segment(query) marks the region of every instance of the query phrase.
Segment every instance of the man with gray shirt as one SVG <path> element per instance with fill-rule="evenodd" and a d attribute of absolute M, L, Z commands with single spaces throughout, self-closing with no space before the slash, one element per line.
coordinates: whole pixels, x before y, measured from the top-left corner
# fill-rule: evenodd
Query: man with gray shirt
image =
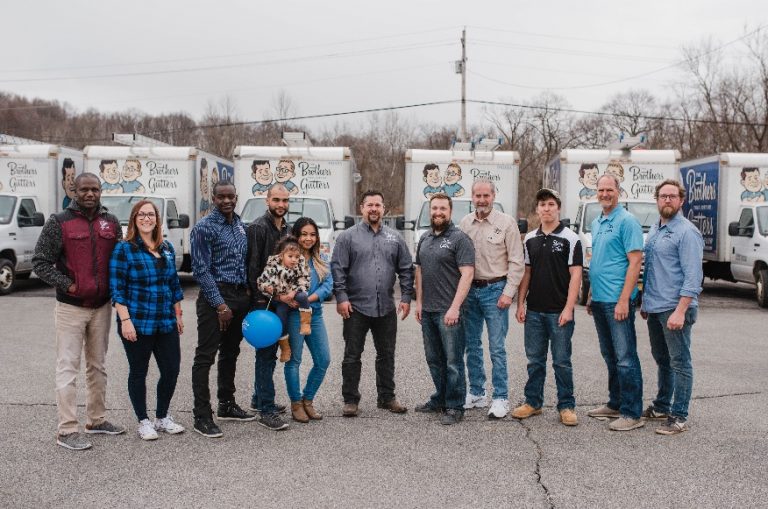
<path fill-rule="evenodd" d="M 435 413 L 445 410 L 441 420 L 442 425 L 457 424 L 463 417 L 466 390 L 464 360 L 464 334 L 462 317 L 462 305 L 471 285 L 474 272 L 474 249 L 471 239 L 451 222 L 452 200 L 446 194 L 436 193 L 430 199 L 431 231 L 422 236 L 417 247 L 415 267 L 416 295 L 415 316 L 422 326 L 425 355 L 436 390 L 426 403 L 416 408 L 416 412 Z"/>
<path fill-rule="evenodd" d="M 368 191 L 363 194 L 360 208 L 363 219 L 361 223 L 341 233 L 338 238 L 333 252 L 331 266 L 338 313 L 344 318 L 343 335 L 345 346 L 342 368 L 342 394 L 344 399 L 343 416 L 348 417 L 357 416 L 360 394 L 358 390 L 361 370 L 361 358 L 367 333 L 371 331 L 376 351 L 376 381 L 378 396 L 378 407 L 402 414 L 408 410 L 395 399 L 394 371 L 397 324 L 397 311 L 401 312 L 401 319 L 405 319 L 409 313 L 413 286 L 413 270 L 412 259 L 404 240 L 396 231 L 382 224 L 384 209 L 383 194 L 377 191 Z M 396 310 L 394 299 L 395 276 L 399 278 L 402 300 Z"/>

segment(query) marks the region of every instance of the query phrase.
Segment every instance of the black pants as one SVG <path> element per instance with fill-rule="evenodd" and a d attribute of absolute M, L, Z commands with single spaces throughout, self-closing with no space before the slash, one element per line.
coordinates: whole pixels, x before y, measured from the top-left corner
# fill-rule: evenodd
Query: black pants
<path fill-rule="evenodd" d="M 166 417 L 175 390 L 180 367 L 180 342 L 179 335 L 176 329 L 168 333 L 162 333 L 151 335 L 137 335 L 137 341 L 128 341 L 123 338 L 121 324 L 118 320 L 118 333 L 122 340 L 129 366 L 128 383 L 128 392 L 136 416 L 139 421 L 148 419 L 146 399 L 146 380 L 151 356 L 154 354 L 160 375 L 157 385 L 157 397 L 155 417 L 159 419 Z"/>
<path fill-rule="evenodd" d="M 226 331 L 220 331 L 217 311 L 207 301 L 201 293 L 196 301 L 198 333 L 198 341 L 192 369 L 192 384 L 194 399 L 194 417 L 210 416 L 212 412 L 210 400 L 209 373 L 218 352 L 218 388 L 217 397 L 219 402 L 234 401 L 236 365 L 242 339 L 242 322 L 248 311 L 249 299 L 245 286 L 238 286 L 226 284 L 219 284 L 219 292 L 233 313 L 233 318 Z"/>
<path fill-rule="evenodd" d="M 364 348 L 367 332 L 371 331 L 376 351 L 376 358 L 375 365 L 378 402 L 385 403 L 395 398 L 395 387 L 394 378 L 397 319 L 396 310 L 381 317 L 370 317 L 355 311 L 343 323 L 343 336 L 345 343 L 344 357 L 342 364 L 342 395 L 345 403 L 359 403 L 360 398 L 359 385 L 361 370 L 361 358 Z"/>

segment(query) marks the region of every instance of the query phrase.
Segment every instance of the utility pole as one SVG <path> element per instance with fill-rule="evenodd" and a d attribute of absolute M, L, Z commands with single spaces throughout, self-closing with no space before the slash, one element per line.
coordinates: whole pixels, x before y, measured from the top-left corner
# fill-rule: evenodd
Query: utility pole
<path fill-rule="evenodd" d="M 466 27 L 462 31 L 461 43 L 462 47 L 462 57 L 460 61 L 456 61 L 456 73 L 461 75 L 461 142 L 467 142 L 466 108 L 466 64 L 467 60 L 466 53 Z"/>

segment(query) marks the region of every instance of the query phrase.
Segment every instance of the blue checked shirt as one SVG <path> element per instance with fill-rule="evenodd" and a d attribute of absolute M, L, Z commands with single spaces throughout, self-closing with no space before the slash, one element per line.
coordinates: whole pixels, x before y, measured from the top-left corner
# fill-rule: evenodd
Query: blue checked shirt
<path fill-rule="evenodd" d="M 137 237 L 136 244 L 126 241 L 119 242 L 114 249 L 110 261 L 110 287 L 113 303 L 126 306 L 135 329 L 140 335 L 151 335 L 171 332 L 176 326 L 174 304 L 183 300 L 183 294 L 175 267 L 175 255 L 173 247 L 168 243 L 163 243 L 160 251 L 161 257 L 157 258 L 150 253 L 141 239 Z"/>
<path fill-rule="evenodd" d="M 215 308 L 224 303 L 216 283 L 247 284 L 246 262 L 247 256 L 247 238 L 245 228 L 238 215 L 234 214 L 232 224 L 228 223 L 224 215 L 214 208 L 211 212 L 197 223 L 193 228 L 190 234 L 190 239 L 193 273 L 207 302 Z"/>

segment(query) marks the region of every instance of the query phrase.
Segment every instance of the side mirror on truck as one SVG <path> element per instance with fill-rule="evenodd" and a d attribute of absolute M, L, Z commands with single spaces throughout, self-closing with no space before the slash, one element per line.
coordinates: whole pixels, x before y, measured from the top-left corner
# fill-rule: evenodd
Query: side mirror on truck
<path fill-rule="evenodd" d="M 17 223 L 19 227 L 39 227 L 44 226 L 45 222 L 45 217 L 43 213 L 39 212 L 34 212 L 31 216 L 27 216 L 19 215 L 17 219 Z"/>
<path fill-rule="evenodd" d="M 560 220 L 562 221 L 561 222 L 565 229 L 566 228 L 571 228 L 570 218 L 564 218 Z"/>
<path fill-rule="evenodd" d="M 180 214 L 178 219 L 174 219 L 168 218 L 168 228 L 171 229 L 181 228 L 183 229 L 188 228 L 190 224 L 190 220 L 188 214 Z"/>
<path fill-rule="evenodd" d="M 334 221 L 334 230 L 344 230 L 352 227 L 355 223 L 353 216 L 345 216 L 344 221 Z"/>
<path fill-rule="evenodd" d="M 518 227 L 521 234 L 524 234 L 528 232 L 528 223 L 527 219 L 518 219 L 517 224 L 518 222 Z"/>
<path fill-rule="evenodd" d="M 405 218 L 401 216 L 402 217 L 397 217 L 396 222 L 396 230 L 415 230 L 415 221 L 406 221 Z"/>
<path fill-rule="evenodd" d="M 734 237 L 742 236 L 743 237 L 752 237 L 754 233 L 754 225 L 741 227 L 739 221 L 729 223 L 728 228 L 728 235 Z"/>

